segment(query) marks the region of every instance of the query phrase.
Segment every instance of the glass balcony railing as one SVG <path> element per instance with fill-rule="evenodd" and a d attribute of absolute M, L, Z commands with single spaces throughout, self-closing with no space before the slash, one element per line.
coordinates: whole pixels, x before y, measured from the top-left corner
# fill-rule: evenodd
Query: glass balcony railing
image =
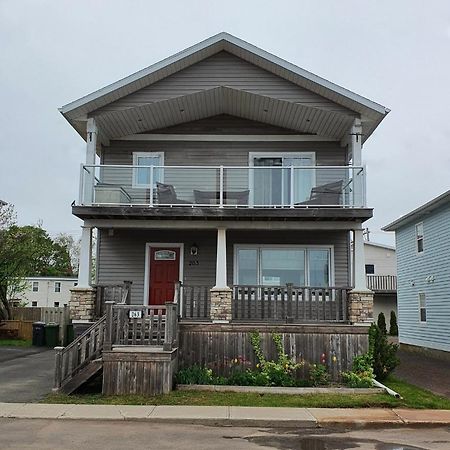
<path fill-rule="evenodd" d="M 275 207 L 288 208 L 333 207 L 361 208 L 366 206 L 365 197 L 365 167 L 347 166 L 304 166 L 276 167 L 272 166 L 256 167 L 214 166 L 139 166 L 117 165 L 82 165 L 80 184 L 80 205 L 114 206 L 118 205 L 163 206 L 220 207 L 233 207 L 262 208 Z"/>

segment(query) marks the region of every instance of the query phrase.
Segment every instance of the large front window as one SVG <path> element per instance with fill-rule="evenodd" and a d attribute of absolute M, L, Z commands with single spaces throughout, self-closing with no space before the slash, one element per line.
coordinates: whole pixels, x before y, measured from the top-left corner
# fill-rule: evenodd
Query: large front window
<path fill-rule="evenodd" d="M 331 284 L 331 247 L 295 247 L 247 246 L 243 246 L 236 249 L 236 279 L 238 285 L 252 285 L 281 286 L 291 283 L 297 286 L 325 287 Z"/>

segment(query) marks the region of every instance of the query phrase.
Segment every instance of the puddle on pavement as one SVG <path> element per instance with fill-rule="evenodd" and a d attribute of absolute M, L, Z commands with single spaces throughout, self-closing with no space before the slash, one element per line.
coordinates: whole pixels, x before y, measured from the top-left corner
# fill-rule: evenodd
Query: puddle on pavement
<path fill-rule="evenodd" d="M 271 447 L 278 450 L 339 450 L 356 449 L 360 448 L 365 444 L 372 444 L 376 450 L 425 450 L 425 448 L 394 443 L 383 443 L 377 440 L 369 439 L 361 439 L 351 438 L 344 436 L 340 437 L 318 436 L 303 436 L 299 433 L 295 434 L 281 433 L 283 434 L 268 434 L 239 437 L 235 436 L 222 436 L 227 439 L 240 439 L 245 440 L 254 444 L 266 447 Z"/>

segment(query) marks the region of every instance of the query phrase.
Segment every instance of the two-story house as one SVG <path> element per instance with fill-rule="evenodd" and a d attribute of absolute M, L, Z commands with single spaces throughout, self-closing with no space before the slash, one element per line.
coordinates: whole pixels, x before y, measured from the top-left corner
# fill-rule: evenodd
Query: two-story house
<path fill-rule="evenodd" d="M 201 320 L 203 330 L 219 330 L 218 325 L 247 323 L 340 324 L 347 334 L 366 332 L 350 324 L 366 323 L 372 319 L 372 294 L 366 287 L 362 224 L 373 215 L 366 201 L 366 181 L 361 148 L 390 110 L 228 34 L 221 33 L 61 108 L 61 113 L 86 142 L 86 161 L 81 167 L 79 200 L 71 212 L 83 221 L 79 284 L 73 292 L 72 313 L 73 321 L 91 319 L 96 295 L 91 279 L 91 235 L 94 228 L 98 229 L 97 256 L 97 285 L 109 285 L 131 281 L 130 304 L 156 308 L 168 301 L 177 301 L 182 324 Z M 196 359 L 191 346 L 208 345 L 211 339 L 194 344 L 180 331 L 184 358 Z M 211 352 L 210 359 L 218 359 L 217 353 Z M 202 362 L 209 362 L 203 353 Z"/>
<path fill-rule="evenodd" d="M 448 352 L 450 351 L 450 334 L 449 330 L 450 310 L 450 190 L 396 220 L 384 228 L 385 231 L 395 231 L 397 255 L 398 291 L 398 315 L 399 341 L 402 345 L 425 348 Z"/>

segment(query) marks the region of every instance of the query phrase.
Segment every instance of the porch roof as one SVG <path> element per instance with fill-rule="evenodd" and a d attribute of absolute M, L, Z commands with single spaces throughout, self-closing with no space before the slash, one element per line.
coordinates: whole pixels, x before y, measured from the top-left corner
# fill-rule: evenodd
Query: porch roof
<path fill-rule="evenodd" d="M 86 131 L 85 121 L 92 112 L 152 84 L 222 51 L 225 51 L 333 102 L 346 108 L 361 118 L 363 129 L 363 140 L 367 139 L 390 110 L 381 105 L 303 69 L 240 39 L 227 33 L 220 33 L 193 46 L 64 106 L 59 111 L 85 139 Z M 102 114 L 102 120 L 106 123 L 100 123 L 100 138 L 106 140 L 116 137 L 107 127 L 113 127 L 116 120 L 142 128 L 149 125 L 145 118 L 146 108 L 149 116 L 156 115 L 164 119 L 164 110 L 168 111 L 173 124 L 168 121 L 163 125 L 168 126 L 188 120 L 192 120 L 199 117 L 199 110 L 190 107 L 195 103 L 201 103 L 205 101 L 204 97 L 210 95 L 214 100 L 221 96 L 226 97 L 239 94 L 251 97 L 249 92 L 236 92 L 221 85 L 215 89 L 194 94 L 185 98 L 188 109 L 183 106 L 184 118 L 178 117 L 177 102 L 181 97 L 146 105 L 140 108 L 130 108 L 120 112 L 119 117 L 115 114 Z M 351 115 L 311 108 L 311 116 L 318 115 L 318 123 L 322 123 L 326 118 L 324 114 L 329 116 L 330 127 L 341 121 L 345 122 Z M 292 102 L 286 102 L 262 96 L 256 96 L 264 105 L 273 100 L 273 109 L 288 108 Z M 229 113 L 235 102 L 228 109 L 225 101 L 213 114 Z M 306 105 L 293 104 L 299 111 L 290 112 L 304 116 Z M 145 129 L 128 129 L 127 134 L 145 131 Z M 319 134 L 322 130 L 313 130 L 310 122 L 308 126 L 312 132 Z M 246 116 L 246 111 L 233 111 L 238 115 Z M 271 123 L 274 118 L 268 118 L 267 122 Z M 140 118 L 141 123 L 137 124 L 136 118 Z M 252 119 L 263 120 L 263 116 Z M 289 127 L 289 124 L 277 124 Z M 238 104 L 245 104 L 240 100 Z M 341 125 L 346 127 L 347 123 Z"/>

